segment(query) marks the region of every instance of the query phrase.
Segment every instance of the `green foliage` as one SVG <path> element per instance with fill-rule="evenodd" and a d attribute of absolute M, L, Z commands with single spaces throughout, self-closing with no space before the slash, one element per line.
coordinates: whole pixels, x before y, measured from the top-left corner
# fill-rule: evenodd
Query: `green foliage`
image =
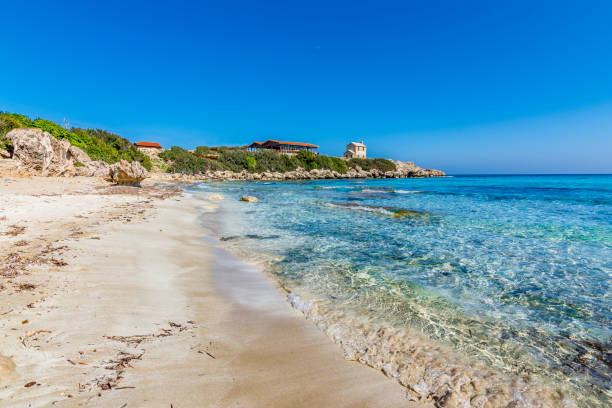
<path fill-rule="evenodd" d="M 152 164 L 151 159 L 145 154 L 141 152 L 128 140 L 116 134 L 100 129 L 91 129 L 71 128 L 71 132 L 82 137 L 82 139 L 88 141 L 88 146 L 83 149 L 90 155 L 93 160 L 92 154 L 87 149 L 94 150 L 94 146 L 98 145 L 100 141 L 104 145 L 112 149 L 111 157 L 107 156 L 109 152 L 100 155 L 100 160 L 106 161 L 110 163 L 123 159 L 129 162 L 136 161 L 140 162 L 147 170 L 151 170 Z M 106 150 L 102 147 L 102 151 Z M 96 155 L 96 150 L 93 154 Z"/>
<path fill-rule="evenodd" d="M 254 152 L 249 152 L 256 160 L 256 167 L 252 170 L 257 173 L 268 172 L 282 172 L 280 173 L 296 170 L 298 166 L 298 162 L 295 157 L 283 154 L 270 150 L 261 149 Z"/>
<path fill-rule="evenodd" d="M 299 163 L 300 167 L 301 167 L 308 171 L 319 168 L 319 165 L 317 161 L 317 156 L 313 153 L 305 150 L 301 150 L 295 157 Z"/>
<path fill-rule="evenodd" d="M 199 146 L 194 150 L 194 154 L 200 156 L 204 156 L 212 153 L 209 147 L 207 146 Z"/>
<path fill-rule="evenodd" d="M 251 170 L 255 169 L 257 162 L 255 158 L 251 156 L 246 156 L 244 162 L 245 167 L 250 170 Z"/>
<path fill-rule="evenodd" d="M 295 155 L 286 155 L 272 150 L 262 149 L 251 152 L 241 148 L 235 148 L 223 146 L 217 147 L 211 147 L 201 146 L 196 148 L 193 153 L 175 146 L 160 154 L 160 158 L 169 162 L 167 171 L 192 174 L 197 173 L 203 173 L 209 170 L 228 170 L 239 173 L 245 170 L 252 173 L 273 172 L 283 173 L 296 170 L 299 166 L 307 171 L 314 169 L 328 169 L 345 175 L 349 167 L 361 166 L 365 170 L 377 169 L 381 171 L 395 170 L 395 166 L 391 161 L 383 159 L 354 159 L 348 162 L 340 158 L 320 155 L 304 150 Z M 207 159 L 205 156 L 216 153 L 219 157 L 215 160 Z"/>
<path fill-rule="evenodd" d="M 12 142 L 6 137 L 6 133 L 16 128 L 32 127 L 32 122 L 30 119 L 23 115 L 12 113 L 0 112 L 0 148 L 5 150 L 12 154 L 13 150 Z"/>
<path fill-rule="evenodd" d="M 28 118 L 22 115 L 17 114 L 13 114 L 2 112 L 0 112 L 0 138 L 4 137 L 10 130 L 17 128 L 31 127 L 32 123 Z"/>
<path fill-rule="evenodd" d="M 218 162 L 226 169 L 236 172 L 240 172 L 245 169 L 246 157 L 249 157 L 249 153 L 244 150 L 230 150 L 225 147 L 220 147 L 218 150 L 219 155 Z"/>
<path fill-rule="evenodd" d="M 6 150 L 7 151 L 12 154 L 13 151 L 13 147 L 11 141 L 5 136 L 0 136 L 0 149 Z"/>
<path fill-rule="evenodd" d="M 77 161 L 77 162 L 74 163 L 74 167 L 82 167 L 86 166 L 82 163 Z"/>
<path fill-rule="evenodd" d="M 201 157 L 177 146 L 173 146 L 169 149 L 159 154 L 160 158 L 170 162 L 167 171 L 171 173 L 194 174 L 203 173 L 209 170 L 223 170 L 223 167 L 218 163 L 212 160 Z"/>
<path fill-rule="evenodd" d="M 348 166 L 351 168 L 361 167 L 365 171 L 369 171 L 373 169 L 376 169 L 383 172 L 391 171 L 395 171 L 396 167 L 394 163 L 389 160 L 380 158 L 374 159 L 353 158 L 348 160 Z"/>
<path fill-rule="evenodd" d="M 318 168 L 324 169 L 328 169 L 337 172 L 341 174 L 345 174 L 348 170 L 346 162 L 342 159 L 336 157 L 332 157 L 323 155 L 319 155 L 315 158 Z"/>
<path fill-rule="evenodd" d="M 128 162 L 139 161 L 147 170 L 151 170 L 151 162 L 149 157 L 138 151 L 128 140 L 117 135 L 100 129 L 88 129 L 72 128 L 68 130 L 54 122 L 38 118 L 33 121 L 23 115 L 0 112 L 0 140 L 9 131 L 15 128 L 30 128 L 34 127 L 39 128 L 49 133 L 58 139 L 67 139 L 71 144 L 84 150 L 92 160 L 101 160 L 111 164 L 125 158 Z M 0 146 L 7 143 L 0 141 Z"/>

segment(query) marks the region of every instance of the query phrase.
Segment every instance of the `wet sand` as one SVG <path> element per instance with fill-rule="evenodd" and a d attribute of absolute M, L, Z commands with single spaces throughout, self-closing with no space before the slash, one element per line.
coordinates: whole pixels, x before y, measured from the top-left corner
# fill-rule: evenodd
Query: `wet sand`
<path fill-rule="evenodd" d="M 87 179 L 13 179 L 0 183 L 0 235 L 0 256 L 5 260 L 9 254 L 18 254 L 24 262 L 14 277 L 1 276 L 0 353 L 0 406 L 71 406 L 250 407 L 366 407 L 417 406 L 408 400 L 406 390 L 374 369 L 344 359 L 341 349 L 290 307 L 254 266 L 246 265 L 205 239 L 197 221 L 196 201 L 188 197 L 173 196 L 162 199 L 153 189 L 144 194 L 105 192 L 105 184 Z M 10 236 L 13 226 L 26 227 L 19 234 Z"/>

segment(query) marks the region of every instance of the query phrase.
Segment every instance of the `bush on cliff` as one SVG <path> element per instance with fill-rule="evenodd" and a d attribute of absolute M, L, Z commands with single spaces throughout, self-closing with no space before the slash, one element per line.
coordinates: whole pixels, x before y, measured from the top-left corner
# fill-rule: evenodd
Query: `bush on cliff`
<path fill-rule="evenodd" d="M 354 158 L 348 160 L 347 165 L 351 168 L 361 167 L 361 169 L 365 171 L 369 171 L 375 169 L 383 172 L 392 171 L 396 171 L 396 167 L 394 163 L 390 160 L 378 158 L 376 159 L 372 159 Z"/>
<path fill-rule="evenodd" d="M 268 172 L 278 172 L 282 173 L 296 170 L 298 166 L 298 163 L 295 157 L 277 153 L 277 152 L 269 150 L 259 150 L 254 152 L 249 152 L 249 154 L 256 159 L 256 165 L 253 171 L 257 173 Z"/>
<path fill-rule="evenodd" d="M 207 171 L 224 170 L 223 166 L 215 161 L 201 157 L 177 146 L 172 146 L 171 149 L 165 151 L 159 154 L 159 157 L 164 160 L 170 162 L 166 171 L 170 173 L 193 174 L 204 173 Z"/>
<path fill-rule="evenodd" d="M 84 149 L 94 161 L 96 156 L 101 160 L 111 163 L 124 159 L 129 162 L 136 161 L 140 162 L 147 170 L 151 170 L 152 164 L 150 158 L 142 152 L 138 151 L 134 145 L 128 140 L 116 134 L 100 129 L 91 129 L 71 128 L 71 133 L 80 137 L 88 146 Z M 87 149 L 93 150 L 93 158 Z"/>
<path fill-rule="evenodd" d="M 209 147 L 207 146 L 199 146 L 194 150 L 194 154 L 200 156 L 205 156 L 211 154 L 211 151 Z"/>
<path fill-rule="evenodd" d="M 0 139 L 4 139 L 7 132 L 15 128 L 39 128 L 49 133 L 58 139 L 67 139 L 71 144 L 84 150 L 92 160 L 100 160 L 109 163 L 115 163 L 124 158 L 127 162 L 138 161 L 149 171 L 151 167 L 150 159 L 147 156 L 140 152 L 126 139 L 112 133 L 97 129 L 88 129 L 72 128 L 68 130 L 56 123 L 48 120 L 40 119 L 32 120 L 23 115 L 12 113 L 0 112 Z"/>

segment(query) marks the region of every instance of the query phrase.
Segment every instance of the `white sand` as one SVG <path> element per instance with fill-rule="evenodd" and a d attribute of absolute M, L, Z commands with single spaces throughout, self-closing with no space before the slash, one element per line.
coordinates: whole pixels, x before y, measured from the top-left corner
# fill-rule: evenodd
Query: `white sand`
<path fill-rule="evenodd" d="M 340 348 L 290 308 L 258 272 L 203 241 L 196 220 L 195 201 L 187 197 L 153 198 L 159 192 L 149 190 L 134 194 L 99 194 L 107 191 L 104 183 L 93 179 L 35 179 L 0 179 L 0 259 L 5 275 L 18 271 L 16 276 L 0 276 L 0 396 L 0 406 L 48 406 L 173 407 L 370 407 L 411 406 L 404 389 L 373 369 L 344 360 Z M 244 293 L 249 302 L 240 302 L 235 293 Z"/>

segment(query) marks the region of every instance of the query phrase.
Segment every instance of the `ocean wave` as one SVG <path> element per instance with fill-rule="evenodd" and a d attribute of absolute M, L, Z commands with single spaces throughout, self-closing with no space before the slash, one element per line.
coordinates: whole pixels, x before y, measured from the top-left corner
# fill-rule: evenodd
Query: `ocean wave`
<path fill-rule="evenodd" d="M 237 235 L 220 237 L 218 241 L 229 241 L 243 239 L 254 239 L 258 240 L 275 239 L 280 238 L 280 235 L 266 235 L 250 234 L 246 234 L 244 235 Z"/>
<path fill-rule="evenodd" d="M 418 190 L 395 190 L 394 192 L 397 194 L 416 194 L 423 193 L 426 191 Z"/>
<path fill-rule="evenodd" d="M 385 194 L 393 193 L 394 191 L 395 190 L 389 189 L 390 190 L 384 189 L 362 189 L 361 192 L 366 193 Z"/>
<path fill-rule="evenodd" d="M 394 379 L 407 388 L 414 399 L 421 401 L 434 401 L 436 407 L 552 407 L 575 407 L 574 403 L 566 398 L 563 392 L 549 385 L 538 383 L 516 376 L 506 375 L 477 363 L 468 361 L 443 344 L 433 342 L 421 334 L 410 330 L 370 325 L 357 318 L 335 310 L 327 310 L 315 301 L 303 299 L 294 292 L 287 295 L 287 302 L 299 311 L 337 344 L 341 346 L 347 360 L 356 361 L 382 371 L 387 376 Z"/>

